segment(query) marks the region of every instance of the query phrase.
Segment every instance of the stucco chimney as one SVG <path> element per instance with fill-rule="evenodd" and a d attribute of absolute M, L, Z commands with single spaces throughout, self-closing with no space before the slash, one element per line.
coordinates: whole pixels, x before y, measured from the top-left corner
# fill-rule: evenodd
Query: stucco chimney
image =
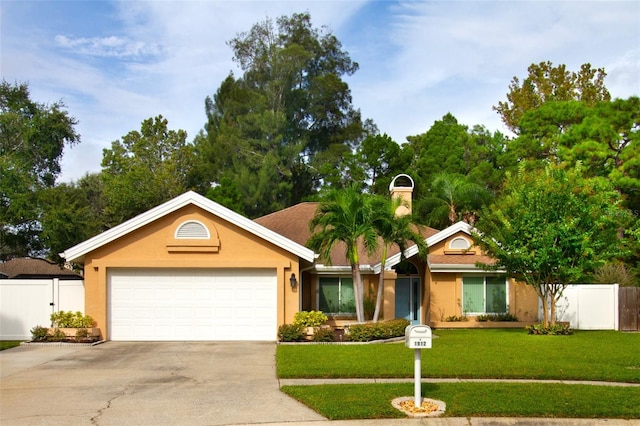
<path fill-rule="evenodd" d="M 397 208 L 395 213 L 398 217 L 412 213 L 412 194 L 414 187 L 414 182 L 412 178 L 405 174 L 398 174 L 391 182 L 389 188 L 392 199 L 399 198 L 402 200 L 402 205 Z"/>

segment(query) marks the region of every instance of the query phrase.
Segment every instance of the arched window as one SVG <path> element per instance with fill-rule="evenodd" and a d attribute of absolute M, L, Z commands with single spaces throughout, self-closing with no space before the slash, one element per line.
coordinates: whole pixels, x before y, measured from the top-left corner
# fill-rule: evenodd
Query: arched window
<path fill-rule="evenodd" d="M 461 237 L 457 237 L 452 240 L 449 245 L 449 248 L 453 250 L 464 250 L 469 249 L 470 245 L 469 241 L 466 239 Z"/>
<path fill-rule="evenodd" d="M 210 239 L 210 235 L 209 231 L 205 225 L 198 221 L 191 220 L 183 223 L 176 229 L 175 236 L 176 239 Z"/>

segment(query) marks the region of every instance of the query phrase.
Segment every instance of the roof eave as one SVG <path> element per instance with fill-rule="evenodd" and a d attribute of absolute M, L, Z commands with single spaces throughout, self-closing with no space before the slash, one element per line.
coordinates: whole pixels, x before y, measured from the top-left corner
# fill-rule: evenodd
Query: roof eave
<path fill-rule="evenodd" d="M 189 204 L 193 204 L 229 222 L 233 223 L 251 233 L 309 262 L 313 262 L 315 255 L 313 251 L 280 235 L 229 209 L 192 191 L 190 191 L 166 202 L 87 240 L 59 254 L 69 262 L 82 262 L 86 254 L 146 225 Z"/>
<path fill-rule="evenodd" d="M 331 265 L 317 264 L 313 266 L 313 271 L 320 275 L 327 274 L 351 274 L 351 267 L 348 265 L 337 265 L 339 266 Z M 376 273 L 374 266 L 368 265 L 360 265 L 360 273 Z"/>

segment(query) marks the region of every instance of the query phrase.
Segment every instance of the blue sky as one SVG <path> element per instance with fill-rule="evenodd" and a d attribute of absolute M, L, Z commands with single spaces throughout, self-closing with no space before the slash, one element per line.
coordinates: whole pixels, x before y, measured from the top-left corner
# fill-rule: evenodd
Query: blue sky
<path fill-rule="evenodd" d="M 8 82 L 27 82 L 35 101 L 47 103 L 63 100 L 70 114 L 78 119 L 82 143 L 64 151 L 62 181 L 76 180 L 87 172 L 99 172 L 103 149 L 132 130 L 139 130 L 142 120 L 161 114 L 168 119 L 171 129 L 185 129 L 191 139 L 204 127 L 204 97 L 213 95 L 230 70 L 240 75 L 226 41 L 264 19 L 308 11 L 316 27 L 326 25 L 337 36 L 353 60 L 361 64 L 358 72 L 346 79 L 352 91 L 354 106 L 400 144 L 409 136 L 423 133 L 449 111 L 465 125 L 483 124 L 489 129 L 506 132 L 492 106 L 505 99 L 512 77 L 526 78 L 528 65 L 549 60 L 577 71 L 583 62 L 607 69 L 606 84 L 614 98 L 640 95 L 640 1 L 429 1 L 341 0 L 292 1 L 206 0 L 194 1 L 2 0 L 0 4 L 0 74 Z"/>

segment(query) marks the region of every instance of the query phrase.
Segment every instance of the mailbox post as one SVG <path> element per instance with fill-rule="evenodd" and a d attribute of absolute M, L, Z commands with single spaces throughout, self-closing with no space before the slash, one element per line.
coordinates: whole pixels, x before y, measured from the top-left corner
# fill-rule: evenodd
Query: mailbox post
<path fill-rule="evenodd" d="M 421 348 L 430 349 L 432 346 L 432 335 L 430 327 L 426 325 L 410 325 L 405 328 L 405 346 L 411 349 L 414 349 L 414 388 L 415 406 L 420 408 L 421 404 Z"/>

